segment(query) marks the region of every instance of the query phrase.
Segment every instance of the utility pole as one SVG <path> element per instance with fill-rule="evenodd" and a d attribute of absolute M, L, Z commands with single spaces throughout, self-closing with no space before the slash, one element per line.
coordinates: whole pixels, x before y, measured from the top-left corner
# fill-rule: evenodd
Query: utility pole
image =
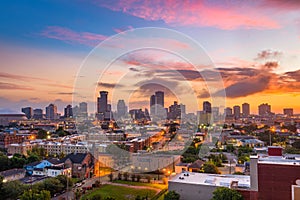
<path fill-rule="evenodd" d="M 67 178 L 66 176 L 67 180 L 67 190 L 66 188 L 67 196 L 67 200 L 69 200 L 69 192 L 68 194 L 69 186 L 69 175 L 68 177 L 69 173 L 67 171 Z"/>

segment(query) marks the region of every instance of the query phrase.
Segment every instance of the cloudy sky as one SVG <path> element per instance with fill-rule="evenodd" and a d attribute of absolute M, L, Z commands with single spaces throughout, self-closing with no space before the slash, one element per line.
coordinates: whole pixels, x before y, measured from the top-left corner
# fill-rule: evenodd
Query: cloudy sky
<path fill-rule="evenodd" d="M 20 111 L 21 106 L 44 107 L 51 103 L 57 104 L 60 110 L 74 99 L 80 101 L 94 102 L 99 90 L 108 90 L 113 106 L 118 99 L 122 98 L 132 107 L 147 107 L 149 103 L 149 96 L 157 90 L 163 90 L 167 93 L 166 105 L 177 99 L 188 106 L 187 111 L 194 111 L 201 108 L 201 102 L 222 96 L 224 89 L 226 96 L 226 106 L 240 105 L 245 102 L 250 103 L 252 112 L 256 113 L 258 104 L 267 102 L 271 104 L 273 111 L 281 113 L 283 107 L 291 107 L 300 114 L 300 1 L 265 0 L 255 1 L 179 1 L 157 0 L 151 1 L 129 0 L 100 0 L 82 1 L 46 0 L 44 1 L 9 1 L 1 2 L 0 13 L 1 28 L 0 35 L 0 92 L 0 113 Z M 142 49 L 121 55 L 107 68 L 102 64 L 119 50 L 129 46 L 150 46 L 160 44 L 163 50 L 153 49 Z M 136 37 L 129 37 L 135 30 L 145 27 L 155 27 L 173 30 L 191 39 L 190 41 L 170 35 L 161 30 L 161 35 L 154 30 L 146 32 L 140 31 Z M 117 34 L 123 39 L 114 41 L 110 44 L 102 45 L 98 55 L 92 58 L 87 57 L 98 44 Z M 89 59 L 93 60 L 94 68 L 87 73 L 83 70 Z M 201 50 L 195 51 L 192 40 L 201 46 Z M 81 85 L 81 78 L 92 82 L 88 85 Z M 185 59 L 191 55 L 192 64 Z M 180 52 L 176 55 L 170 51 Z M 197 101 L 189 101 L 195 97 Z"/>

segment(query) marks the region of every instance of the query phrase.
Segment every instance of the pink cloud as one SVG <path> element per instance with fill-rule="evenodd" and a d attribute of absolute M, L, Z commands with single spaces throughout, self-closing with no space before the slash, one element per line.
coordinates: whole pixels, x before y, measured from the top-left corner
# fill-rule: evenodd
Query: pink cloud
<path fill-rule="evenodd" d="M 113 30 L 117 33 L 121 33 L 125 31 L 133 29 L 133 27 L 131 26 L 125 26 L 127 27 L 114 28 Z"/>
<path fill-rule="evenodd" d="M 280 28 L 280 24 L 269 16 L 270 12 L 266 14 L 260 6 L 262 5 L 256 5 L 253 7 L 244 3 L 239 3 L 227 5 L 221 4 L 215 4 L 203 1 L 177 1 L 165 0 L 167 1 L 159 0 L 148 1 L 134 0 L 116 0 L 114 3 L 105 1 L 97 1 L 97 4 L 115 11 L 120 11 L 141 18 L 148 20 L 162 20 L 169 25 L 173 25 L 203 27 L 216 27 L 222 29 L 228 30 L 241 28 L 268 29 Z M 260 8 L 260 10 L 256 10 L 255 8 Z"/>
<path fill-rule="evenodd" d="M 76 32 L 70 29 L 62 27 L 56 26 L 49 26 L 39 34 L 41 35 L 48 38 L 60 40 L 69 43 L 77 43 L 89 46 L 95 46 L 100 42 L 106 39 L 108 37 L 100 34 L 91 33 L 87 32 Z"/>

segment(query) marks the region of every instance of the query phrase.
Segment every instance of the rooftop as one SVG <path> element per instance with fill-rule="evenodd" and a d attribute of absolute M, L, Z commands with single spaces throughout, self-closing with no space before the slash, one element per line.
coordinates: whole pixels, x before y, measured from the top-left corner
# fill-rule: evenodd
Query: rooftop
<path fill-rule="evenodd" d="M 232 183 L 237 183 L 237 187 L 240 188 L 246 188 L 244 189 L 250 188 L 250 176 L 242 175 L 223 175 L 215 174 L 197 173 L 185 172 L 180 174 L 179 174 L 170 179 L 169 182 L 172 182 L 190 184 L 203 185 L 216 186 L 231 187 Z"/>

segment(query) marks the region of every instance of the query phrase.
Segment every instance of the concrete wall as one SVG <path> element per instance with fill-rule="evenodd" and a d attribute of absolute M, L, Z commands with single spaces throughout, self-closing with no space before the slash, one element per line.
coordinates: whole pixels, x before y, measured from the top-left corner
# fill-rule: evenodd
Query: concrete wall
<path fill-rule="evenodd" d="M 180 194 L 180 199 L 183 200 L 195 200 L 199 199 L 204 200 L 209 200 L 211 199 L 213 195 L 213 191 L 217 188 L 216 186 L 204 185 L 190 184 L 173 182 L 169 182 L 168 189 L 170 191 L 174 190 L 175 191 Z"/>

